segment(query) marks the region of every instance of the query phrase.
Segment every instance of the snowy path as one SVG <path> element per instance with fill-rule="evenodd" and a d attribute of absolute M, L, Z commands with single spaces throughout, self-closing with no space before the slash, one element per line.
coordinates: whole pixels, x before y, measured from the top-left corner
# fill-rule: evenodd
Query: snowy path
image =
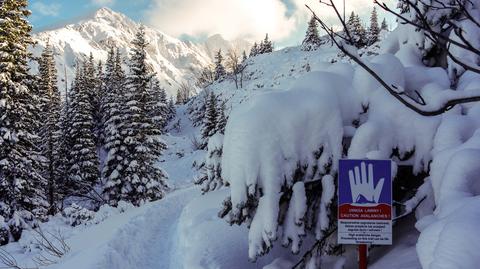
<path fill-rule="evenodd" d="M 118 232 L 114 240 L 109 243 L 111 250 L 100 263 L 98 268 L 109 268 L 126 269 L 130 268 L 143 269 L 162 269 L 170 267 L 171 259 L 175 259 L 174 246 L 175 238 L 178 221 L 183 208 L 193 199 L 201 193 L 196 188 L 189 188 L 183 190 L 175 191 L 153 206 L 142 215 L 132 220 Z"/>
<path fill-rule="evenodd" d="M 71 246 L 71 251 L 61 260 L 56 264 L 47 268 L 54 269 L 104 269 L 108 268 L 123 269 L 170 269 L 170 263 L 176 256 L 174 244 L 176 239 L 177 233 L 178 220 L 185 206 L 193 199 L 200 195 L 200 191 L 193 187 L 184 189 L 175 191 L 169 194 L 163 199 L 112 217 L 101 223 L 90 227 L 67 239 L 67 243 Z"/>
<path fill-rule="evenodd" d="M 197 187 L 189 187 L 172 192 L 163 199 L 112 217 L 97 225 L 92 226 L 67 240 L 73 250 L 51 269 L 104 269 L 108 268 L 123 269 L 208 269 L 212 268 L 247 269 L 260 269 L 273 261 L 273 257 L 289 257 L 289 251 L 281 247 L 272 249 L 272 255 L 268 255 L 253 263 L 248 262 L 248 241 L 246 227 L 230 226 L 216 215 L 223 199 L 229 193 L 225 190 L 203 195 Z M 406 219 L 396 232 L 395 246 L 373 249 L 371 253 L 371 268 L 412 269 L 420 269 L 415 249 L 418 234 L 413 226 L 414 218 Z M 291 256 L 293 261 L 299 260 L 299 256 Z M 347 268 L 357 268 L 347 264 Z"/>

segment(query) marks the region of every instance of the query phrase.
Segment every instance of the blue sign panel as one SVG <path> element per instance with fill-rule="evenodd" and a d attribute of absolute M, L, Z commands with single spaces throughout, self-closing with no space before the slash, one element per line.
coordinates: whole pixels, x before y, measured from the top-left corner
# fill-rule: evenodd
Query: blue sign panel
<path fill-rule="evenodd" d="M 367 244 L 388 245 L 392 244 L 392 191 L 391 160 L 340 160 L 339 168 L 338 187 L 338 242 L 341 244 Z"/>

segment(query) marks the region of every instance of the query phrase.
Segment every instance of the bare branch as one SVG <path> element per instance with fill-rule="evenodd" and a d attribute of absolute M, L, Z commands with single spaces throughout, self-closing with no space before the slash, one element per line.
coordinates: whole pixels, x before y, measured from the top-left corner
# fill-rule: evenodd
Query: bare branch
<path fill-rule="evenodd" d="M 346 33 L 348 38 L 352 43 L 350 44 L 354 44 L 353 41 L 354 40 L 347 26 L 345 21 L 343 20 L 341 15 L 336 7 L 336 6 L 333 2 L 333 0 L 330 0 L 330 5 L 334 10 L 338 18 L 342 24 L 342 25 L 344 28 L 345 33 Z M 320 0 L 321 4 L 323 2 Z"/>
<path fill-rule="evenodd" d="M 0 266 L 0 269 L 38 269 L 38 267 L 32 268 L 21 267 L 18 263 L 14 256 L 12 255 L 8 252 L 6 250 L 0 249 L 0 263 L 4 265 L 2 266 Z"/>
<path fill-rule="evenodd" d="M 38 245 L 39 245 L 43 252 L 34 258 L 34 262 L 39 266 L 48 266 L 57 263 L 66 253 L 70 251 L 70 248 L 66 242 L 64 237 L 59 230 L 56 235 L 48 231 L 47 234 L 52 238 L 48 238 L 40 227 L 33 230 L 37 235 L 35 239 Z"/>
<path fill-rule="evenodd" d="M 453 44 L 464 49 L 480 55 L 480 50 L 472 46 L 469 46 L 460 42 L 454 40 L 448 37 L 441 33 L 436 32 L 431 28 L 421 12 L 416 5 L 411 3 L 410 1 L 406 1 L 412 8 L 416 10 L 417 14 L 417 17 L 425 23 L 425 25 L 419 24 L 412 21 L 406 18 L 402 15 L 388 7 L 385 3 L 380 3 L 376 0 L 374 0 L 375 5 L 376 4 L 386 11 L 394 15 L 400 19 L 405 23 L 414 26 L 419 29 L 426 31 L 433 37 L 434 37 L 436 42 L 439 39 Z"/>
<path fill-rule="evenodd" d="M 480 28 L 480 22 L 479 22 L 473 18 L 473 17 L 469 11 L 467 9 L 460 1 L 461 0 L 455 0 L 458 4 L 463 14 L 478 27 Z M 472 5 L 473 5 L 473 3 L 469 1 Z"/>
<path fill-rule="evenodd" d="M 357 56 L 350 52 L 345 46 L 335 39 L 337 35 L 331 28 L 327 26 L 323 20 L 319 18 L 313 10 L 307 5 L 306 6 L 312 13 L 315 19 L 319 22 L 320 26 L 327 34 L 335 45 L 346 55 L 366 71 L 378 82 L 395 98 L 408 108 L 423 116 L 438 116 L 449 110 L 456 105 L 480 101 L 480 96 L 468 96 L 455 98 L 444 103 L 442 107 L 436 109 L 426 110 L 427 105 L 424 99 L 417 90 L 415 91 L 419 98 L 420 102 L 409 96 L 404 93 L 400 93 L 395 90 L 395 86 L 390 85 L 385 81 L 372 69 Z M 374 2 L 391 13 L 397 16 L 406 22 L 419 28 L 427 31 L 431 36 L 432 41 L 437 41 L 441 38 L 455 45 L 457 45 L 465 49 L 476 53 L 477 49 L 471 49 L 470 46 L 460 43 L 432 30 L 429 26 L 425 27 L 409 20 L 389 8 L 386 4 L 380 5 L 377 0 Z M 451 59 L 468 70 L 476 70 L 476 69 L 460 61 L 448 52 Z M 420 15 L 420 19 L 426 22 L 426 19 Z M 338 18 L 343 24 L 345 23 L 341 17 Z M 420 10 L 416 7 L 412 7 L 415 9 L 421 14 Z M 402 98 L 404 94 L 408 99 Z M 407 0 L 408 3 L 412 4 L 411 2 Z M 335 6 L 332 1 L 331 4 Z"/>

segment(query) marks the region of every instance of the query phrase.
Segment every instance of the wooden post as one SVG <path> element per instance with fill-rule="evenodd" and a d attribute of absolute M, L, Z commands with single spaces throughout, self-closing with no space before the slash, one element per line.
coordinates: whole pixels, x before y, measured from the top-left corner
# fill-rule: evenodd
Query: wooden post
<path fill-rule="evenodd" d="M 366 244 L 362 244 L 358 246 L 359 256 L 359 269 L 367 269 L 367 246 Z"/>

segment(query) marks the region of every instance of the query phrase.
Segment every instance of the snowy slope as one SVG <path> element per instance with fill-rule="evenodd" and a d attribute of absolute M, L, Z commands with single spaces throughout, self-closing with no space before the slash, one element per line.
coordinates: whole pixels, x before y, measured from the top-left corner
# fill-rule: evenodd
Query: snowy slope
<path fill-rule="evenodd" d="M 108 49 L 110 45 L 118 46 L 126 59 L 131 46 L 130 42 L 132 41 L 140 25 L 124 15 L 107 8 L 101 8 L 90 16 L 77 23 L 68 25 L 61 28 L 38 33 L 33 36 L 38 45 L 32 49 L 35 56 L 39 56 L 48 41 L 54 47 L 59 75 L 59 83 L 60 89 L 65 89 L 65 76 L 69 85 L 72 80 L 77 59 L 84 60 L 92 52 L 96 60 L 106 61 Z M 174 95 L 180 83 L 189 80 L 192 75 L 192 70 L 198 70 L 202 67 L 211 64 L 213 52 L 220 48 L 224 49 L 238 47 L 234 44 L 241 44 L 240 48 L 245 50 L 249 42 L 239 41 L 231 43 L 220 36 L 216 36 L 203 43 L 196 44 L 192 42 L 185 42 L 169 36 L 156 29 L 146 27 L 146 38 L 150 45 L 148 49 L 148 62 L 156 73 L 162 84 L 170 95 Z"/>
<path fill-rule="evenodd" d="M 177 118 L 170 123 L 169 133 L 164 136 L 169 148 L 164 152 L 158 164 L 169 173 L 169 182 L 175 190 L 163 199 L 109 218 L 103 222 L 89 227 L 69 228 L 66 234 L 71 251 L 56 264 L 46 268 L 94 269 L 99 268 L 174 269 L 209 268 L 263 268 L 279 256 L 287 259 L 277 263 L 292 265 L 302 257 L 291 254 L 290 249 L 275 245 L 270 254 L 258 259 L 256 263 L 251 263 L 248 258 L 249 239 L 247 226 L 229 226 L 227 222 L 217 216 L 225 197 L 229 195 L 229 189 L 224 189 L 202 195 L 200 188 L 191 186 L 193 181 L 200 173 L 193 167 L 204 160 L 206 152 L 194 149 L 192 145 L 193 136 L 199 137 L 200 128 L 192 126 L 186 106 L 180 106 L 177 111 Z M 269 92 L 278 92 L 293 86 L 300 77 L 315 71 L 334 71 L 348 77 L 351 68 L 348 64 L 342 63 L 332 65 L 331 60 L 338 60 L 336 49 L 325 45 L 321 50 L 313 52 L 303 52 L 296 48 L 289 48 L 249 59 L 244 89 L 236 90 L 233 82 L 229 80 L 214 84 L 209 88 L 228 102 L 228 110 L 235 110 L 248 100 Z M 372 250 L 373 268 L 421 268 L 414 248 L 418 235 L 413 226 L 413 220 L 409 221 L 407 230 L 402 227 L 398 234 L 402 239 L 395 242 L 393 248 Z M 7 246 L 23 264 L 27 265 L 35 253 L 24 253 L 20 245 L 15 243 Z M 326 264 L 323 268 L 332 268 L 339 258 L 325 259 Z M 304 253 L 314 242 L 305 241 L 299 253 Z M 347 263 L 345 269 L 356 268 L 353 256 Z M 189 105 L 194 106 L 202 100 L 202 94 Z M 54 221 L 46 224 L 55 227 L 63 227 Z M 271 266 L 267 268 L 284 268 Z"/>

